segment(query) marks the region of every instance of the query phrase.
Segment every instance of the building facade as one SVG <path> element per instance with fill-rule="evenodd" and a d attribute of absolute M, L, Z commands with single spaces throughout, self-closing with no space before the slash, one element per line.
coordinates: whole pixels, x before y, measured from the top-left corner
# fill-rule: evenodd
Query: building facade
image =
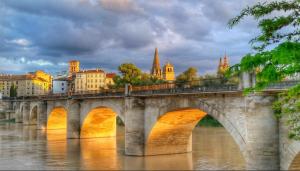
<path fill-rule="evenodd" d="M 75 85 L 75 92 L 94 91 L 100 90 L 105 88 L 106 86 L 106 75 L 104 71 L 99 69 L 94 69 L 96 70 L 83 70 L 76 73 L 74 81 Z"/>
<path fill-rule="evenodd" d="M 64 78 L 60 78 L 62 79 L 54 79 L 53 82 L 53 94 L 57 94 L 66 93 L 68 92 L 68 80 Z"/>
<path fill-rule="evenodd" d="M 70 76 L 80 71 L 80 62 L 76 60 L 72 60 L 70 61 L 69 62 L 69 76 Z"/>
<path fill-rule="evenodd" d="M 163 79 L 167 81 L 175 81 L 175 76 L 174 67 L 171 63 L 167 62 L 165 66 L 164 64 L 163 71 Z"/>
<path fill-rule="evenodd" d="M 16 94 L 18 96 L 30 96 L 45 95 L 49 93 L 50 93 L 52 86 L 52 76 L 40 70 L 37 70 L 39 71 L 29 73 L 24 75 L 0 75 L 0 90 L 3 95 L 3 97 L 10 97 L 11 95 L 11 89 L 15 88 Z"/>
<path fill-rule="evenodd" d="M 107 73 L 106 76 L 105 82 L 106 86 L 104 87 L 108 88 L 113 85 L 114 85 L 114 82 L 113 78 L 117 75 L 114 73 Z"/>

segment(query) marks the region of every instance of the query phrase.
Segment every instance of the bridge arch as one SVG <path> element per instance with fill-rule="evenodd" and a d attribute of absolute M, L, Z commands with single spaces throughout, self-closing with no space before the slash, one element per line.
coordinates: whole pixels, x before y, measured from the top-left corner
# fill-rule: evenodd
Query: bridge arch
<path fill-rule="evenodd" d="M 49 114 L 48 113 L 47 125 L 47 129 L 51 130 L 58 129 L 66 129 L 67 127 L 67 113 L 68 113 L 64 106 L 58 106 L 53 108 L 52 108 Z"/>
<path fill-rule="evenodd" d="M 81 103 L 81 119 L 80 126 L 81 124 L 80 138 L 88 138 L 107 137 L 111 137 L 116 135 L 116 118 L 119 117 L 123 122 L 124 124 L 123 105 L 123 100 L 113 99 L 115 100 L 108 99 L 105 99 L 101 100 L 87 100 Z"/>
<path fill-rule="evenodd" d="M 242 134 L 237 127 L 233 124 L 233 120 L 227 117 L 225 112 L 223 112 L 217 104 L 209 103 L 203 99 L 195 97 L 191 98 L 178 98 L 178 100 L 171 99 L 173 98 L 168 99 L 164 102 L 161 101 L 165 99 L 161 99 L 156 103 L 167 104 L 159 107 L 157 113 L 158 115 L 146 120 L 150 120 L 150 124 L 146 127 L 145 142 L 145 155 L 151 155 L 177 153 L 189 152 L 192 151 L 191 144 L 192 146 L 192 130 L 201 119 L 207 114 L 211 116 L 221 123 L 233 138 L 245 158 L 246 152 L 246 143 L 245 139 Z M 156 146 L 159 146 L 159 142 L 168 142 L 163 144 L 164 150 L 155 150 Z M 178 144 L 177 148 L 171 148 L 172 142 L 173 145 Z M 161 127 L 165 127 L 165 130 L 158 131 Z M 151 111 L 147 111 L 146 114 L 150 115 Z"/>
<path fill-rule="evenodd" d="M 297 155 L 295 155 L 289 166 L 288 170 L 300 170 L 300 152 L 298 152 Z"/>

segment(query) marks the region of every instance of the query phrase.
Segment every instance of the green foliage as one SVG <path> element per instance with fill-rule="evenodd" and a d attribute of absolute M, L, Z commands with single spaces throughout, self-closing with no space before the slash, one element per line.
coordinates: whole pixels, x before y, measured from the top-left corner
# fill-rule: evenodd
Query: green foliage
<path fill-rule="evenodd" d="M 256 86 L 245 90 L 246 93 L 262 90 L 271 83 L 275 83 L 292 76 L 300 72 L 300 45 L 299 41 L 300 37 L 300 31 L 299 27 L 300 23 L 300 0 L 293 0 L 291 1 L 275 1 L 255 4 L 254 6 L 245 8 L 238 16 L 229 21 L 229 26 L 231 27 L 239 23 L 245 16 L 253 16 L 258 22 L 258 27 L 261 31 L 261 34 L 250 41 L 254 49 L 259 51 L 255 54 L 248 54 L 244 56 L 240 63 L 231 67 L 227 75 L 238 74 L 242 72 L 257 72 L 257 82 Z M 279 118 L 287 114 L 287 123 L 289 127 L 289 137 L 296 140 L 300 140 L 300 84 L 291 88 L 286 92 L 280 94 L 277 101 L 273 105 L 275 116 Z M 265 50 L 269 45 L 278 45 L 271 50 Z"/>
<path fill-rule="evenodd" d="M 210 115 L 206 115 L 203 119 L 200 120 L 200 122 L 198 122 L 197 126 L 204 127 L 222 127 L 222 124 L 220 123 L 215 119 L 211 116 Z"/>
<path fill-rule="evenodd" d="M 300 19 L 299 21 L 300 11 L 300 0 L 294 0 L 290 1 L 270 1 L 262 3 L 258 3 L 250 8 L 249 6 L 242 10 L 240 14 L 236 17 L 230 20 L 228 24 L 231 28 L 236 25 L 243 19 L 247 16 L 253 16 L 259 22 L 258 27 L 261 31 L 261 34 L 250 41 L 255 49 L 262 50 L 268 46 L 272 44 L 287 41 L 299 41 L 300 30 L 299 29 Z M 276 15 L 271 15 L 275 13 Z"/>
<path fill-rule="evenodd" d="M 17 88 L 13 83 L 10 88 L 10 97 L 17 97 Z"/>
<path fill-rule="evenodd" d="M 120 75 L 115 76 L 114 79 L 115 85 L 111 87 L 114 88 L 119 88 L 124 87 L 126 83 L 137 86 L 140 85 L 149 85 L 156 84 L 165 83 L 165 81 L 160 79 L 155 78 L 157 77 L 152 77 L 150 74 L 144 73 L 138 67 L 131 63 L 123 63 L 125 64 L 121 64 L 118 68 Z"/>

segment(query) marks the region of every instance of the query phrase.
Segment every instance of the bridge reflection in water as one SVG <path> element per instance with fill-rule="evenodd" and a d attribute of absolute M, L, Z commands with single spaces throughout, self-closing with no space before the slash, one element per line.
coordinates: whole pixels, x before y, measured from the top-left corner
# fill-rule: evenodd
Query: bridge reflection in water
<path fill-rule="evenodd" d="M 202 128 L 196 127 L 193 133 L 193 153 L 188 153 L 167 155 L 149 156 L 142 157 L 124 156 L 124 127 L 118 125 L 116 137 L 98 138 L 72 139 L 66 139 L 66 133 L 65 129 L 55 130 L 49 130 L 45 131 L 47 137 L 46 166 L 49 169 L 73 169 L 96 170 L 100 169 L 111 170 L 125 169 L 154 170 L 181 170 L 204 169 L 245 169 L 245 163 L 243 157 L 234 141 L 224 128 Z"/>

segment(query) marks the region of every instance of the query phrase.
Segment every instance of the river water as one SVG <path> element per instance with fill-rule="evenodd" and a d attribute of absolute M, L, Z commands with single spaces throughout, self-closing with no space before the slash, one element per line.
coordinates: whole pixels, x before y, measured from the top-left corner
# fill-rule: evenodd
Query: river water
<path fill-rule="evenodd" d="M 95 170 L 126 169 L 131 170 L 135 169 L 142 170 L 205 170 L 210 169 L 217 170 L 230 169 L 228 170 L 239 169 L 237 170 L 245 169 L 245 163 L 242 155 L 234 141 L 224 128 L 210 128 L 196 127 L 193 132 L 193 153 L 140 157 L 124 156 L 124 128 L 118 126 L 117 137 L 115 138 L 73 139 L 65 140 L 65 132 L 59 131 L 48 131 L 36 130 L 36 126 L 23 126 L 20 124 L 6 124 L 0 126 L 0 169 L 37 169 L 60 170 L 64 169 L 71 170 L 79 169 L 86 170 Z"/>

